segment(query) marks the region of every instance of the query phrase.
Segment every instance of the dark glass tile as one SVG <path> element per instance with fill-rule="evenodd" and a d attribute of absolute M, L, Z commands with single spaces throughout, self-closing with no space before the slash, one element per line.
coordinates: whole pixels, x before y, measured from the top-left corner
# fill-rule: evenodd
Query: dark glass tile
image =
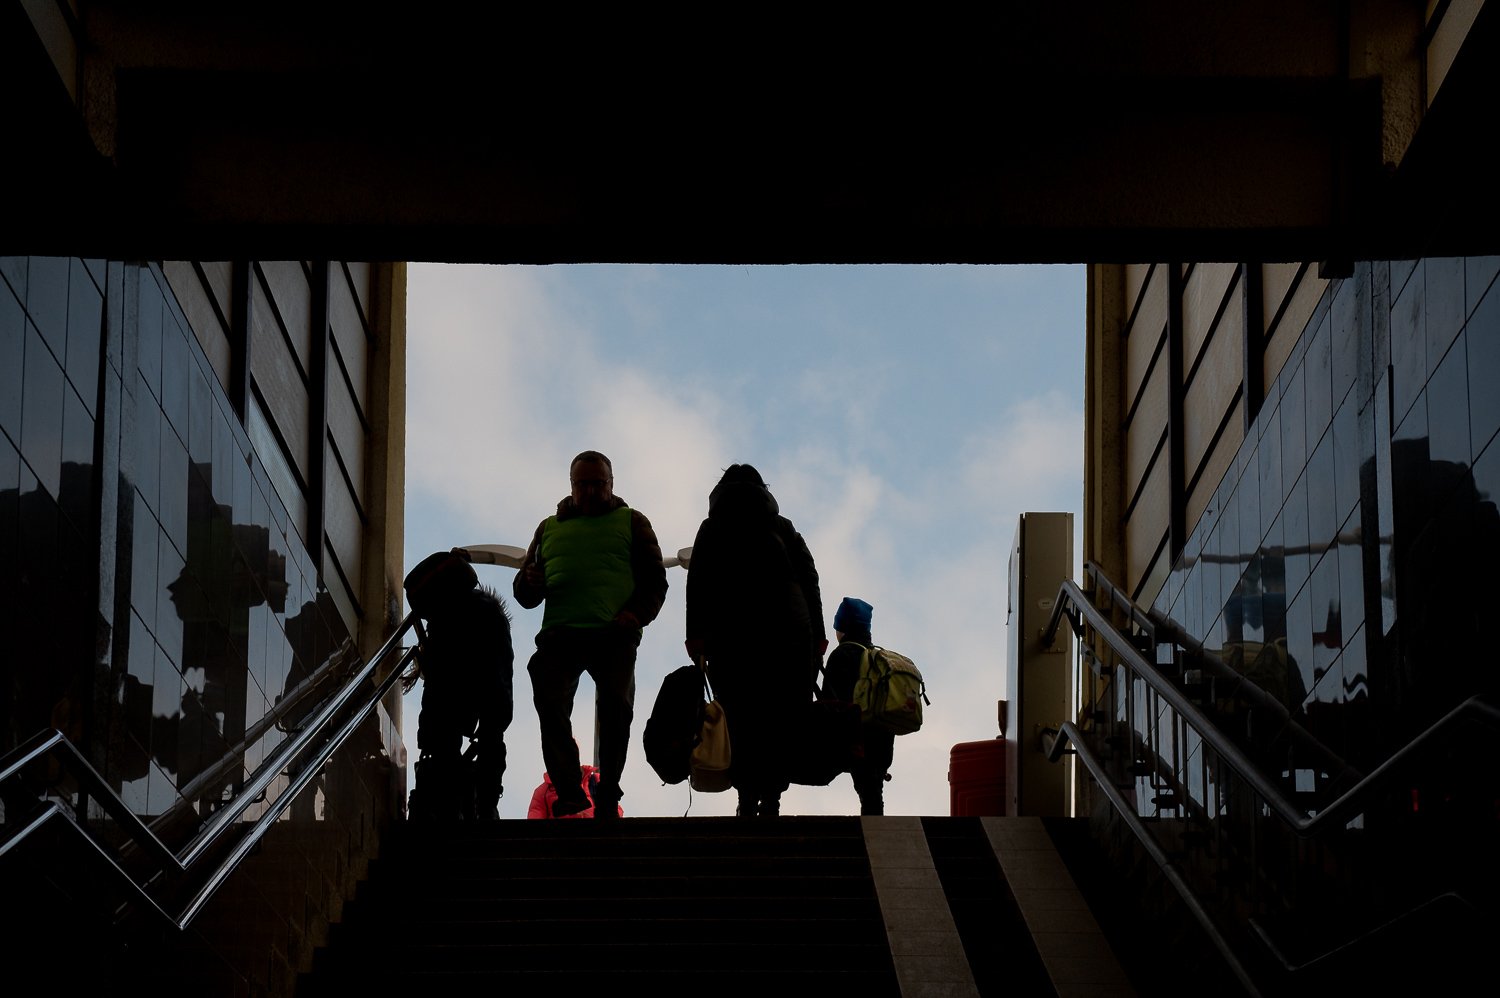
<path fill-rule="evenodd" d="M 59 501 L 64 513 L 79 530 L 89 529 L 92 516 L 94 440 L 95 425 L 90 413 L 73 391 L 67 389 L 64 393 L 64 413 L 60 476 Z"/>
<path fill-rule="evenodd" d="M 1403 292 L 1407 283 L 1421 261 L 1417 259 L 1408 260 L 1390 261 L 1389 266 L 1390 294 L 1393 299 Z"/>
<path fill-rule="evenodd" d="M 131 604 L 142 619 L 154 625 L 156 618 L 158 535 L 158 524 L 137 491 L 132 516 L 131 545 L 128 553 L 131 577 Z"/>
<path fill-rule="evenodd" d="M 25 357 L 25 384 L 22 415 L 21 452 L 23 458 L 45 488 L 54 498 L 59 494 L 62 445 L 65 381 L 63 372 L 35 330 L 28 330 Z"/>
<path fill-rule="evenodd" d="M 1427 374 L 1424 281 L 1419 270 L 1393 304 L 1390 319 L 1390 358 L 1393 381 L 1393 418 L 1398 423 L 1403 419 L 1425 384 Z"/>
<path fill-rule="evenodd" d="M 1264 640 L 1270 642 L 1285 637 L 1285 618 L 1287 602 L 1285 554 L 1281 541 L 1281 524 L 1279 519 L 1272 527 L 1260 556 Z"/>
<path fill-rule="evenodd" d="M 1477 493 L 1481 501 L 1500 503 L 1500 445 L 1492 445 L 1482 452 L 1475 461 L 1472 468 Z M 0 487 L 4 487 L 2 482 Z"/>
<path fill-rule="evenodd" d="M 1333 405 L 1331 338 L 1331 319 L 1325 319 L 1317 328 L 1309 344 L 1304 361 L 1304 387 L 1306 403 L 1306 417 L 1305 434 L 1309 444 L 1321 437 L 1331 420 Z"/>
<path fill-rule="evenodd" d="M 1335 493 L 1335 465 L 1332 433 L 1328 433 L 1319 442 L 1308 462 L 1305 474 L 1307 493 L 1310 549 L 1314 560 L 1333 544 L 1340 519 L 1337 514 L 1337 501 Z"/>
<path fill-rule="evenodd" d="M 1159 596 L 1153 608 L 1168 618 L 1180 620 L 1179 609 L 1183 587 L 1187 577 L 1187 572 L 1180 560 L 1170 573 L 1167 585 Z"/>
<path fill-rule="evenodd" d="M 1466 326 L 1465 332 L 1468 366 L 1468 393 L 1472 442 L 1476 452 L 1484 449 L 1500 427 L 1500 392 L 1495 389 L 1500 383 L 1500 293 L 1493 289 L 1481 302 Z"/>
<path fill-rule="evenodd" d="M 1330 342 L 1330 397 L 1335 410 L 1355 383 L 1361 369 L 1361 348 L 1368 349 L 1368 339 L 1371 322 L 1369 294 L 1361 295 L 1351 282 L 1345 282 L 1334 302 Z"/>
<path fill-rule="evenodd" d="M 212 474 L 211 478 L 212 492 L 216 502 L 232 507 L 234 496 L 234 464 L 239 454 L 225 417 L 216 411 L 213 418 L 212 429 Z"/>
<path fill-rule="evenodd" d="M 1337 730 L 1330 730 L 1330 724 L 1336 724 L 1334 713 L 1317 708 L 1343 704 L 1345 697 L 1342 655 L 1336 652 L 1333 661 L 1314 667 L 1315 684 L 1311 688 L 1303 702 L 1308 720 L 1307 726 L 1317 739 L 1331 749 L 1339 740 Z"/>
<path fill-rule="evenodd" d="M 1398 615 L 1406 612 L 1403 602 L 1419 582 L 1411 576 L 1411 548 L 1429 522 L 1432 508 L 1431 465 L 1428 454 L 1425 396 L 1422 396 L 1393 436 L 1391 445 L 1392 529 L 1388 535 L 1383 529 L 1382 536 L 1392 536 L 1393 577 L 1395 584 L 1395 609 Z"/>
<path fill-rule="evenodd" d="M 248 620 L 246 668 L 248 674 L 263 692 L 266 688 L 266 674 L 268 627 L 271 615 L 269 609 L 262 604 L 250 608 Z"/>
<path fill-rule="evenodd" d="M 168 315 L 163 318 L 161 341 L 161 397 L 162 407 L 169 423 L 183 441 L 189 440 L 190 387 L 189 378 L 193 368 L 188 355 L 188 345 L 183 332 L 174 318 Z"/>
<path fill-rule="evenodd" d="M 132 406 L 133 420 L 127 431 L 132 441 L 131 465 L 126 476 L 135 486 L 152 511 L 157 510 L 160 497 L 160 460 L 162 425 L 163 421 L 160 408 L 141 378 L 137 376 Z M 128 398 L 125 404 L 132 404 Z"/>
<path fill-rule="evenodd" d="M 1184 610 L 1180 621 L 1188 633 L 1201 638 L 1203 622 L 1202 618 L 1203 598 L 1202 588 L 1204 575 L 1203 564 L 1200 560 L 1190 569 L 1183 593 Z"/>
<path fill-rule="evenodd" d="M 132 778 L 122 781 L 119 791 L 120 797 L 130 812 L 144 818 L 149 815 L 148 789 L 149 783 L 148 777 L 142 776 L 137 778 Z"/>
<path fill-rule="evenodd" d="M 242 459 L 234 459 L 232 468 L 233 480 L 233 522 L 238 525 L 249 525 L 254 522 L 256 489 L 250 463 Z"/>
<path fill-rule="evenodd" d="M 1260 439 L 1258 450 L 1260 497 L 1260 508 L 1264 517 L 1268 520 L 1274 519 L 1280 509 L 1285 495 L 1282 478 L 1281 442 L 1279 407 L 1267 420 L 1265 433 Z"/>
<path fill-rule="evenodd" d="M 1427 394 L 1429 456 L 1431 461 L 1449 463 L 1458 468 L 1467 468 L 1471 457 L 1468 394 L 1468 371 L 1464 338 L 1460 336 L 1430 379 Z"/>
<path fill-rule="evenodd" d="M 184 629 L 172 591 L 174 586 L 182 587 L 185 567 L 185 561 L 176 550 L 164 531 L 158 531 L 158 584 L 155 635 L 158 644 L 174 664 L 180 663 L 182 658 Z"/>
<path fill-rule="evenodd" d="M 289 546 L 286 538 L 273 529 L 269 536 L 267 562 L 264 588 L 269 606 L 278 618 L 278 627 L 287 610 L 288 581 L 289 569 L 295 571 L 295 562 L 289 555 Z"/>
<path fill-rule="evenodd" d="M 1261 513 L 1258 474 L 1259 463 L 1257 449 L 1250 446 L 1249 467 L 1255 469 L 1255 473 L 1241 478 L 1236 494 L 1238 505 L 1238 519 L 1240 535 L 1239 549 L 1248 556 L 1254 554 L 1259 548 L 1264 531 L 1269 522 L 1269 518 L 1263 518 Z"/>
<path fill-rule="evenodd" d="M 144 382 L 153 398 L 160 402 L 162 361 L 162 328 L 164 305 L 160 289 L 149 267 L 142 267 L 137 270 L 140 290 L 138 303 L 135 358 Z"/>
<path fill-rule="evenodd" d="M 184 677 L 185 685 L 182 701 L 182 711 L 178 728 L 177 752 L 179 765 L 177 775 L 177 785 L 179 789 L 184 788 L 213 761 L 212 756 L 205 760 L 204 751 L 205 736 L 209 727 L 216 729 L 216 725 L 207 715 L 197 692 L 192 689 L 191 681 Z"/>
<path fill-rule="evenodd" d="M 149 627 L 133 610 L 129 615 L 130 640 L 124 665 L 125 673 L 134 683 L 135 691 L 149 696 L 154 677 L 157 649 Z M 150 714 L 149 709 L 131 715 L 127 723 L 130 733 L 145 747 L 149 748 L 150 742 L 149 718 Z M 122 695 L 122 703 L 126 704 L 128 714 L 132 706 L 138 705 L 139 701 L 132 701 L 133 692 Z"/>
<path fill-rule="evenodd" d="M 1225 645 L 1225 628 L 1223 614 L 1219 613 L 1207 628 L 1203 636 L 1202 641 L 1205 649 L 1211 652 L 1219 652 Z"/>
<path fill-rule="evenodd" d="M 177 804 L 181 798 L 175 787 L 175 771 L 169 771 L 159 765 L 153 765 L 148 775 L 148 802 L 149 810 L 152 815 L 164 814 Z"/>
<path fill-rule="evenodd" d="M 175 736 L 161 741 L 157 736 L 165 732 L 175 732 L 180 713 L 185 685 L 175 665 L 162 649 L 158 647 L 154 667 L 152 707 L 153 719 L 153 754 L 159 763 L 175 770 Z"/>
<path fill-rule="evenodd" d="M 7 437 L 0 436 L 0 493 L 10 493 L 13 502 L 19 498 L 19 492 L 21 477 L 21 468 L 19 455 Z"/>
<path fill-rule="evenodd" d="M 1342 694 L 1342 665 L 1340 660 L 1323 672 L 1319 684 L 1309 692 L 1302 705 L 1302 723 L 1308 732 L 1331 753 L 1337 756 L 1344 755 L 1347 742 L 1346 727 L 1346 708 Z M 1321 772 L 1315 760 L 1308 759 L 1313 772 Z M 1320 791 L 1326 790 L 1320 777 L 1315 788 Z"/>
<path fill-rule="evenodd" d="M 65 257 L 31 257 L 29 263 L 26 296 L 26 311 L 55 358 L 64 358 L 66 351 L 69 259 Z"/>
<path fill-rule="evenodd" d="M 290 647 L 278 622 L 272 616 L 267 627 L 267 642 L 266 691 L 272 700 L 286 691 L 292 656 Z"/>
<path fill-rule="evenodd" d="M 1390 327 L 1393 293 L 1388 280 L 1389 265 L 1377 262 L 1372 287 L 1369 320 L 1359 334 L 1356 388 L 1361 409 L 1368 405 L 1376 381 L 1385 375 L 1390 363 Z"/>
<path fill-rule="evenodd" d="M 1435 257 L 1424 260 L 1426 291 L 1426 353 L 1429 373 L 1436 370 L 1463 324 L 1465 315 L 1464 282 L 1465 261 L 1462 257 Z"/>
<path fill-rule="evenodd" d="M 1221 557 L 1220 599 L 1226 601 L 1242 574 L 1247 556 L 1240 545 L 1239 506 L 1233 494 L 1229 493 L 1224 496 L 1218 533 Z"/>
<path fill-rule="evenodd" d="M 1221 532 L 1216 528 L 1209 535 L 1202 558 L 1202 619 L 1205 624 L 1210 621 L 1221 611 L 1224 595 L 1223 579 L 1225 574 L 1223 567 L 1226 560 L 1223 549 Z"/>
<path fill-rule="evenodd" d="M 1344 666 L 1343 678 L 1346 700 L 1351 701 L 1368 697 L 1370 693 L 1368 682 L 1369 667 L 1366 637 L 1368 630 L 1360 626 L 1346 641 L 1345 650 L 1342 659 Z"/>
<path fill-rule="evenodd" d="M 1290 599 L 1295 599 L 1306 581 L 1311 568 L 1307 495 L 1307 487 L 1304 479 L 1298 479 L 1289 495 L 1281 516 L 1285 553 L 1286 590 Z"/>
<path fill-rule="evenodd" d="M 194 370 L 189 373 L 189 419 L 187 442 L 194 463 L 206 464 L 212 460 L 214 442 L 216 407 L 208 379 L 199 371 Z"/>
<path fill-rule="evenodd" d="M 1338 553 L 1336 546 L 1317 562 L 1309 582 L 1310 599 L 1309 604 L 1313 629 L 1313 661 L 1315 670 L 1327 668 L 1337 656 L 1342 647 L 1341 588 Z"/>
<path fill-rule="evenodd" d="M 66 374 L 88 409 L 94 415 L 98 389 L 102 339 L 103 297 L 81 260 L 74 259 L 71 264 L 67 321 Z"/>
<path fill-rule="evenodd" d="M 1346 397 L 1334 418 L 1332 431 L 1334 462 L 1334 488 L 1337 516 L 1340 520 L 1345 519 L 1360 497 L 1360 478 L 1361 452 L 1359 420 L 1360 416 L 1355 397 L 1351 395 Z"/>
<path fill-rule="evenodd" d="M 39 480 L 23 466 L 20 475 L 21 532 L 19 538 L 19 559 L 20 577 L 23 581 L 23 591 L 39 601 L 39 605 L 52 609 L 50 602 L 58 596 L 57 536 L 59 513 L 55 501 L 39 488 Z"/>
<path fill-rule="evenodd" d="M 19 301 L 4 287 L 0 285 L 0 428 L 14 441 L 19 441 L 21 437 L 26 321 L 24 311 Z"/>
<path fill-rule="evenodd" d="M 1336 550 L 1339 561 L 1340 595 L 1339 600 L 1342 631 L 1346 636 L 1362 624 L 1364 617 L 1364 587 L 1363 554 L 1360 536 L 1360 511 L 1357 507 L 1350 515 L 1340 532 L 1339 543 Z"/>
<path fill-rule="evenodd" d="M 1465 263 L 1465 281 L 1466 317 L 1471 315 L 1480 301 L 1490 290 L 1496 274 L 1500 272 L 1500 256 L 1485 256 L 1483 257 L 1467 257 Z"/>
<path fill-rule="evenodd" d="M 1392 473 L 1398 516 L 1402 514 L 1401 508 L 1403 496 L 1425 503 L 1429 485 L 1430 459 L 1428 445 L 1428 427 L 1426 399 L 1424 394 L 1392 433 Z"/>
<path fill-rule="evenodd" d="M 1307 459 L 1306 406 L 1301 369 L 1288 381 L 1280 408 L 1280 417 L 1282 433 L 1282 476 L 1284 489 L 1289 489 L 1291 484 L 1301 475 Z"/>
<path fill-rule="evenodd" d="M 1308 330 L 1315 329 L 1327 311 L 1331 300 L 1329 293 L 1325 292 L 1309 317 L 1302 330 L 1298 331 L 1298 338 L 1283 364 L 1283 368 L 1277 377 L 1278 384 L 1276 394 L 1278 400 L 1283 397 L 1289 383 L 1294 376 L 1301 373 L 1301 368 L 1306 349 L 1309 343 Z"/>
<path fill-rule="evenodd" d="M 25 301 L 27 282 L 28 257 L 0 256 L 0 276 L 10 287 L 15 296 L 21 301 Z"/>
<path fill-rule="evenodd" d="M 165 428 L 161 435 L 159 519 L 163 530 L 180 555 L 187 552 L 187 534 L 189 497 L 189 465 L 187 453 L 175 433 Z"/>
<path fill-rule="evenodd" d="M 1311 587 L 1294 598 L 1288 609 L 1286 619 L 1288 652 L 1290 659 L 1289 665 L 1296 667 L 1303 690 L 1311 690 L 1315 684 L 1315 655 L 1313 641 L 1314 618 L 1311 608 Z"/>
<path fill-rule="evenodd" d="M 1228 637 L 1232 640 L 1260 642 L 1265 641 L 1264 597 L 1262 573 L 1263 569 L 1261 558 L 1257 555 L 1250 562 L 1235 592 L 1238 601 L 1237 605 L 1226 606 L 1226 626 L 1229 631 Z"/>
<path fill-rule="evenodd" d="M 1380 569 L 1379 590 L 1381 594 L 1382 619 L 1380 623 L 1380 635 L 1388 634 L 1395 621 L 1394 538 L 1395 525 L 1394 506 L 1394 450 L 1390 418 L 1388 379 L 1380 379 L 1374 392 L 1375 496 L 1380 550 L 1379 563 Z"/>
<path fill-rule="evenodd" d="M 106 285 L 108 261 L 101 258 L 86 258 L 80 261 L 84 267 L 90 280 L 94 283 L 96 288 L 102 292 Z"/>

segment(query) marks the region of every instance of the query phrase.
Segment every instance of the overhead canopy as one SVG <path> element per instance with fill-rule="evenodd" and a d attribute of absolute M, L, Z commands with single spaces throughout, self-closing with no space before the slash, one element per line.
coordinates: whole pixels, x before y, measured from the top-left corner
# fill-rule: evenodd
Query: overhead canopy
<path fill-rule="evenodd" d="M 1431 108 L 1423 102 L 1423 2 L 1308 3 L 1303 0 L 1016 5 L 971 21 L 864 18 L 819 29 L 757 11 L 760 23 L 649 22 L 634 10 L 542 20 L 501 8 L 432 9 L 363 5 L 81 3 L 71 25 L 59 5 L 7 2 L 0 20 L 0 71 L 9 101 L 12 190 L 0 251 L 159 258 L 324 258 L 515 262 L 1070 262 L 1157 259 L 1324 259 L 1493 250 L 1500 203 L 1475 154 L 1472 130 L 1494 104 L 1500 72 L 1500 10 L 1482 8 Z"/>

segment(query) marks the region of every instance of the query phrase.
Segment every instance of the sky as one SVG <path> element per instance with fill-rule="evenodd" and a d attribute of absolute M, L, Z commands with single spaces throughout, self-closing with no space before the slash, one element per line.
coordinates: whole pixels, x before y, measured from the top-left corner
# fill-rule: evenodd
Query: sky
<path fill-rule="evenodd" d="M 523 546 L 569 488 L 568 463 L 580 450 L 600 450 L 613 461 L 616 494 L 651 520 L 666 555 L 692 544 L 712 487 L 730 463 L 754 464 L 816 558 L 827 634 L 841 597 L 855 595 L 873 604 L 873 639 L 910 656 L 923 672 L 930 700 L 921 731 L 899 737 L 885 797 L 887 814 L 948 815 L 948 762 L 954 744 L 997 737 L 996 702 L 1005 697 L 1007 563 L 1021 512 L 1072 512 L 1077 562 L 1082 508 L 1085 276 L 1083 266 L 613 265 L 489 266 L 414 264 L 409 268 L 405 560 L 408 567 L 434 551 L 482 543 Z M 644 759 L 639 737 L 665 673 L 689 661 L 683 647 L 685 570 L 674 566 L 662 615 L 645 630 L 637 661 L 635 716 L 621 802 L 626 816 L 733 815 L 735 793 L 693 793 L 686 783 L 664 786 Z M 503 818 L 523 818 L 544 770 L 526 666 L 543 615 L 511 600 L 513 569 L 480 564 L 479 578 L 505 598 L 513 620 L 515 719 L 508 731 Z M 783 814 L 858 814 L 857 798 L 846 774 L 827 787 L 793 786 L 782 799 Z M 584 675 L 573 714 L 574 731 L 588 761 L 593 740 L 593 687 Z M 405 740 L 414 763 L 420 683 L 403 703 Z"/>

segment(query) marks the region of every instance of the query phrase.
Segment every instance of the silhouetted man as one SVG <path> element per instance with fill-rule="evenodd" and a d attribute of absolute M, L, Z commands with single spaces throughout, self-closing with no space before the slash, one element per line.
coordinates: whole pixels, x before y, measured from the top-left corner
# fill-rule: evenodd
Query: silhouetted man
<path fill-rule="evenodd" d="M 660 612 L 668 586 L 658 541 L 648 519 L 613 494 L 612 464 L 603 454 L 585 450 L 570 465 L 571 492 L 538 527 L 512 586 L 518 604 L 531 609 L 546 600 L 543 622 L 529 666 L 546 770 L 551 773 L 579 773 L 579 755 L 570 720 L 580 675 L 586 671 L 594 681 L 600 745 L 599 784 L 593 803 L 596 818 L 616 818 L 633 714 L 636 654 L 643 630 Z M 561 817 L 587 809 L 591 804 L 577 787 L 556 802 L 552 812 Z"/>

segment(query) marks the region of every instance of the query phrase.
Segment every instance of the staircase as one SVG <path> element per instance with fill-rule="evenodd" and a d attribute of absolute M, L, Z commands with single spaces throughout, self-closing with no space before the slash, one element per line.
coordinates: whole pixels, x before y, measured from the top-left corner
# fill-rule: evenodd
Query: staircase
<path fill-rule="evenodd" d="M 516 821 L 399 828 L 298 987 L 298 998 L 317 998 L 371 985 L 401 993 L 453 993 L 478 985 L 570 994 L 590 989 L 766 996 L 779 990 L 867 996 L 1133 994 L 1040 824 L 1033 819 L 784 817 L 773 820 L 727 818 Z"/>
<path fill-rule="evenodd" d="M 670 986 L 675 993 L 766 994 L 783 987 L 826 987 L 871 996 L 900 995 L 858 819 L 853 818 L 790 817 L 768 822 L 730 818 L 519 821 L 441 826 L 407 825 L 400 829 L 389 856 L 383 856 L 299 989 L 298 995 L 343 994 L 352 985 L 375 983 L 447 993 L 470 986 L 520 986 L 536 993 L 581 993 L 590 987 L 633 993 Z"/>

